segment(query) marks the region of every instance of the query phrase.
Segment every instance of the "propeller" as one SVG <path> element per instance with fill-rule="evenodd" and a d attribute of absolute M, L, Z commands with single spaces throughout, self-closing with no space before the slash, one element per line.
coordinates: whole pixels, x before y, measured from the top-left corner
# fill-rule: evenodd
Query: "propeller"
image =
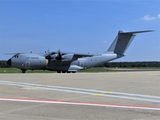
<path fill-rule="evenodd" d="M 58 52 L 56 59 L 58 60 L 62 60 L 62 55 L 59 49 Z"/>
<path fill-rule="evenodd" d="M 45 51 L 45 56 L 48 56 L 50 54 L 50 50 L 48 49 L 49 50 Z"/>
<path fill-rule="evenodd" d="M 59 49 L 58 52 L 51 52 L 47 51 L 47 53 L 45 57 L 47 59 L 55 59 L 59 61 L 63 60 L 62 59 L 62 54 Z"/>
<path fill-rule="evenodd" d="M 47 59 L 51 59 L 50 52 L 49 48 L 47 51 L 45 51 L 46 56 L 44 57 Z"/>

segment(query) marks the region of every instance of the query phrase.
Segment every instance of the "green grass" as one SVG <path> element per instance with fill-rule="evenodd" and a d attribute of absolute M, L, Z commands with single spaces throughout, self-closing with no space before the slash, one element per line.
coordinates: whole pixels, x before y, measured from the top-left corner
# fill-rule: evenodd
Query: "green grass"
<path fill-rule="evenodd" d="M 106 72 L 117 71 L 115 70 L 110 70 L 103 68 L 89 68 L 91 69 L 87 69 L 78 71 L 79 72 Z M 16 68 L 0 68 L 0 73 L 21 73 L 21 70 Z M 56 73 L 56 71 L 41 70 L 32 70 L 34 71 L 30 70 L 27 70 L 26 73 Z"/>
<path fill-rule="evenodd" d="M 113 70 L 105 68 L 101 67 L 103 68 L 91 68 L 79 71 L 80 72 L 115 72 L 120 70 Z"/>
<path fill-rule="evenodd" d="M 77 71 L 80 72 L 97 72 L 95 73 L 102 72 L 116 72 L 131 71 L 160 71 L 160 68 L 106 68 L 102 67 L 98 68 L 94 67 L 96 68 L 91 68 L 83 70 Z M 21 70 L 16 68 L 0 68 L 0 73 L 21 73 Z M 30 70 L 27 70 L 26 73 L 56 73 L 56 71 L 41 70 L 32 70 L 34 71 Z"/>
<path fill-rule="evenodd" d="M 19 69 L 13 68 L 0 68 L 0 73 L 19 73 L 21 71 Z"/>
<path fill-rule="evenodd" d="M 20 69 L 14 68 L 0 68 L 0 73 L 22 73 Z M 32 70 L 34 71 L 30 70 L 27 70 L 26 73 L 54 73 L 55 71 L 41 70 Z"/>

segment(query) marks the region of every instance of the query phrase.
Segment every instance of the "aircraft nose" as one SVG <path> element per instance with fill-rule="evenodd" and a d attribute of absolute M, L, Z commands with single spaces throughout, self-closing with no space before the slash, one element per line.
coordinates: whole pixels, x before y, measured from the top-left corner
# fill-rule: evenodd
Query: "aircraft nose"
<path fill-rule="evenodd" d="M 11 60 L 10 58 L 7 62 L 8 65 L 11 66 Z"/>

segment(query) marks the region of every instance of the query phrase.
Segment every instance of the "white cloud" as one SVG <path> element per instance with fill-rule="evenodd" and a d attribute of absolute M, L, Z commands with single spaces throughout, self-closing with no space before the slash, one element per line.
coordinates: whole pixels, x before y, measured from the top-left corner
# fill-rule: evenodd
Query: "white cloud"
<path fill-rule="evenodd" d="M 157 17 L 147 15 L 146 15 L 141 19 L 148 21 L 157 19 L 155 18 Z"/>
<path fill-rule="evenodd" d="M 145 15 L 145 16 L 141 18 L 142 20 L 149 21 L 153 20 L 160 19 L 160 14 L 159 14 L 156 16 Z"/>
<path fill-rule="evenodd" d="M 105 43 L 109 42 L 105 40 L 101 42 Z"/>

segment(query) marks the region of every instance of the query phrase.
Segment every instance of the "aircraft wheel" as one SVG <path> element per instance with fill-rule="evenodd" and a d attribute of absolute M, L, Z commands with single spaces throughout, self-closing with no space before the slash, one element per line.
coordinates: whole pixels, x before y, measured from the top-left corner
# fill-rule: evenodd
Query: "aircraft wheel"
<path fill-rule="evenodd" d="M 66 73 L 66 71 L 62 71 L 62 73 Z"/>
<path fill-rule="evenodd" d="M 71 71 L 67 71 L 67 73 L 71 73 Z"/>
<path fill-rule="evenodd" d="M 61 73 L 61 71 L 57 71 L 57 73 Z"/>
<path fill-rule="evenodd" d="M 76 71 L 72 71 L 72 73 L 76 73 Z"/>
<path fill-rule="evenodd" d="M 22 73 L 25 73 L 27 71 L 24 69 L 22 69 Z"/>

